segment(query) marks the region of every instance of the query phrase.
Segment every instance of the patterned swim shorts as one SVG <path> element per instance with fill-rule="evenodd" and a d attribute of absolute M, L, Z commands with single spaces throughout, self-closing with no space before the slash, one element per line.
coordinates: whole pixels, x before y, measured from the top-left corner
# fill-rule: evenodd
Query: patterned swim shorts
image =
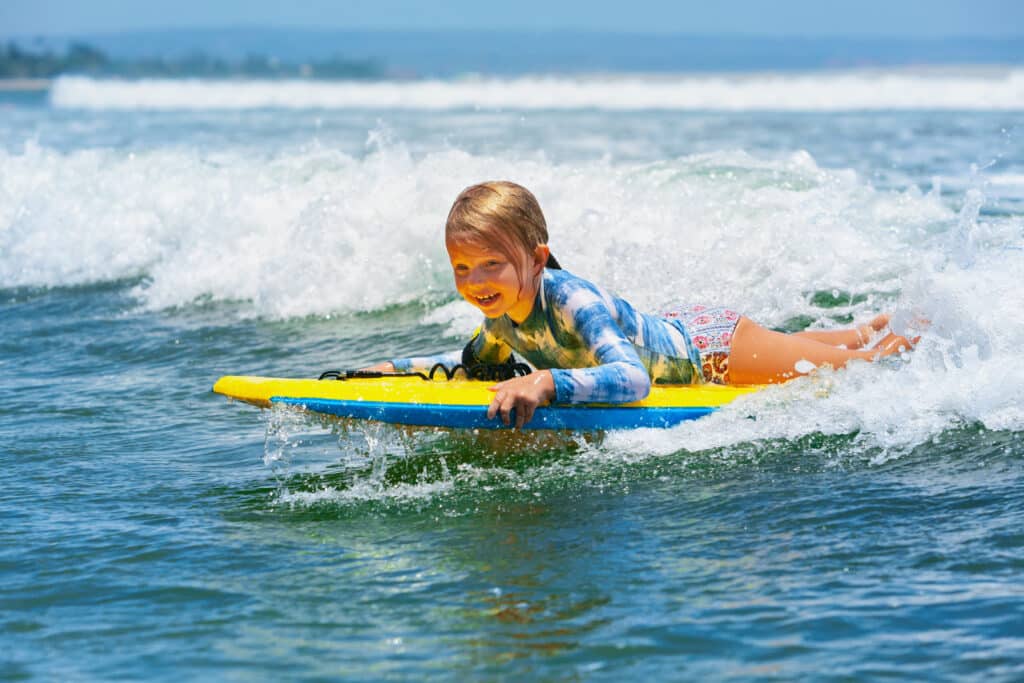
<path fill-rule="evenodd" d="M 705 381 L 711 383 L 728 384 L 729 358 L 733 334 L 741 316 L 736 311 L 723 307 L 710 307 L 699 305 L 686 305 L 672 311 L 662 313 L 663 317 L 676 320 L 682 323 L 699 353 Z"/>

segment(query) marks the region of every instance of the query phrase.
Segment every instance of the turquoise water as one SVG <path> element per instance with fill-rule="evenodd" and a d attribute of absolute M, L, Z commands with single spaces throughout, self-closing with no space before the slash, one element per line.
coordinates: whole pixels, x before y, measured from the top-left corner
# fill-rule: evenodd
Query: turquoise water
<path fill-rule="evenodd" d="M 457 107 L 452 99 L 391 108 L 332 105 L 334 92 L 308 107 L 180 107 L 148 91 L 77 93 L 78 104 L 19 95 L 0 110 L 0 458 L 0 676 L 8 680 L 486 679 L 1019 680 L 1024 672 L 1024 374 L 1017 351 L 1024 342 L 1024 147 L 1019 136 L 1023 107 L 912 108 L 826 75 L 837 93 L 854 89 L 859 108 L 772 110 L 748 90 L 745 109 L 625 109 L 600 104 L 601 87 L 617 96 L 622 84 L 597 82 L 598 104 L 577 109 Z M 651 309 L 677 297 L 728 304 L 778 328 L 833 327 L 891 309 L 901 324 L 920 314 L 934 321 L 913 357 L 799 381 L 750 397 L 706 419 L 669 430 L 582 436 L 479 435 L 354 424 L 230 403 L 209 390 L 220 374 L 303 376 L 404 354 L 458 347 L 476 320 L 452 292 L 439 233 L 448 204 L 462 186 L 489 177 L 512 177 L 535 189 L 547 213 L 555 252 L 565 266 Z M 951 85 L 928 74 L 912 82 L 922 100 Z M 787 80 L 763 88 L 799 104 L 803 85 Z"/>

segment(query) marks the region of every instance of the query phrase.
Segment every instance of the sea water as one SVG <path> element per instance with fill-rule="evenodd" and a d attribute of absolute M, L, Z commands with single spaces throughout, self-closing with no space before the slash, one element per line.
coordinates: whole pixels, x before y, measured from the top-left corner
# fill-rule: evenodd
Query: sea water
<path fill-rule="evenodd" d="M 353 83 L 58 80 L 46 94 L 6 94 L 0 114 L 0 677 L 17 680 L 500 679 L 1021 679 L 1024 675 L 1024 122 L 1024 71 L 1014 68 L 861 70 L 717 75 L 544 75 Z M 391 428 L 229 403 L 209 390 L 222 373 L 314 377 L 323 370 L 463 346 L 479 315 L 456 298 L 442 240 L 443 219 L 454 196 L 472 182 L 506 177 L 532 188 L 546 212 L 553 251 L 564 266 L 651 310 L 683 300 L 728 305 L 777 330 L 833 329 L 893 311 L 896 327 L 922 337 L 916 351 L 898 359 L 823 372 L 743 398 L 708 418 L 673 428 L 591 436 L 470 433 Z"/>

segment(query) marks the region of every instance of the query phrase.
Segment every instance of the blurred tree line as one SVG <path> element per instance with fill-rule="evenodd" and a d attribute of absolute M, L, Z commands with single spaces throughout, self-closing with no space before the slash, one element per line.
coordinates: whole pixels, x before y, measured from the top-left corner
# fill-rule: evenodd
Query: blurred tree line
<path fill-rule="evenodd" d="M 285 63 L 273 57 L 251 55 L 239 61 L 232 61 L 197 53 L 171 58 L 113 59 L 100 50 L 85 43 L 71 43 L 63 53 L 56 53 L 51 50 L 32 51 L 10 42 L 0 46 L 0 78 L 34 79 L 55 77 L 61 75 L 81 75 L 134 78 L 149 77 L 175 78 L 192 77 L 223 78 L 241 77 L 276 78 L 371 79 L 383 77 L 387 73 L 380 64 L 372 60 L 350 60 L 338 57 L 305 63 Z"/>

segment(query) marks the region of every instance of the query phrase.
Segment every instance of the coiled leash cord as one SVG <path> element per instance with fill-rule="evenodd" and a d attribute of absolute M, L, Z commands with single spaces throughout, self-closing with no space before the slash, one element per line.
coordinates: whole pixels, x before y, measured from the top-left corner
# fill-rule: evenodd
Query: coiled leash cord
<path fill-rule="evenodd" d="M 376 371 L 352 370 L 328 370 L 319 376 L 320 380 L 331 379 L 343 381 L 349 379 L 397 377 L 418 377 L 425 381 L 435 381 L 441 379 L 448 381 L 454 380 L 461 372 L 465 379 L 488 381 L 502 381 L 529 374 L 533 371 L 527 364 L 516 362 L 510 357 L 505 363 L 497 364 L 489 364 L 479 363 L 468 366 L 462 364 L 458 364 L 450 368 L 440 363 L 435 364 L 427 374 L 421 372 L 405 373 L 388 373 Z"/>

